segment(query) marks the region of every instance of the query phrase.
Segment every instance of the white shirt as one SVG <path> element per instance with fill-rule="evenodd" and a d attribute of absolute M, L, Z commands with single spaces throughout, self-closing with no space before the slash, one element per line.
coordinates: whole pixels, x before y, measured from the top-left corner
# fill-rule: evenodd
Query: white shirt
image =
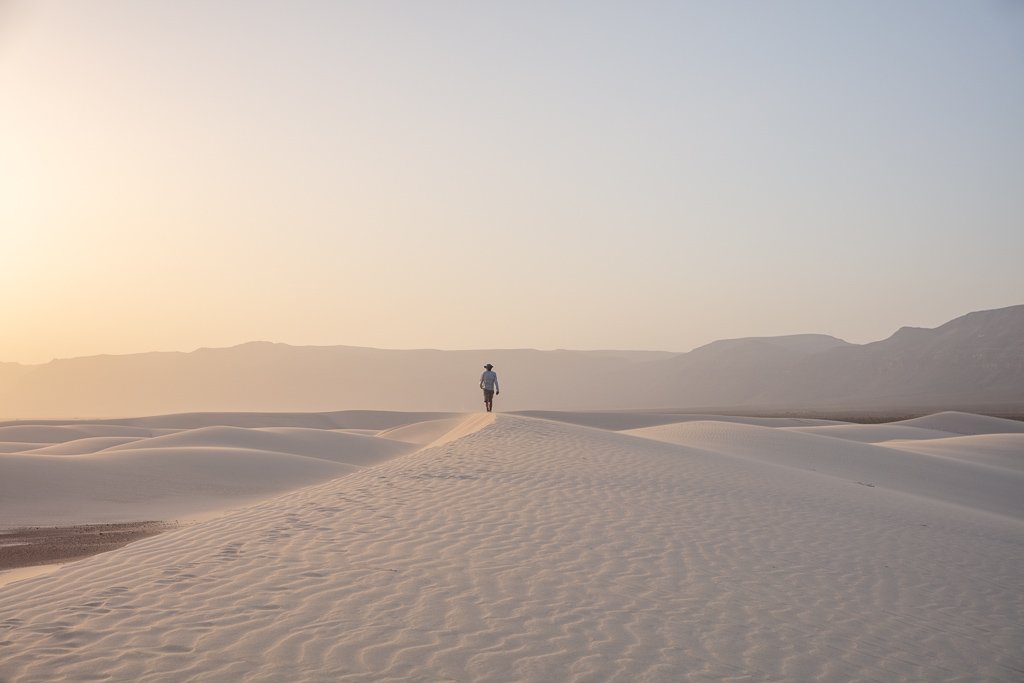
<path fill-rule="evenodd" d="M 496 373 L 490 370 L 487 370 L 482 373 L 480 382 L 484 390 L 498 390 L 498 381 Z"/>

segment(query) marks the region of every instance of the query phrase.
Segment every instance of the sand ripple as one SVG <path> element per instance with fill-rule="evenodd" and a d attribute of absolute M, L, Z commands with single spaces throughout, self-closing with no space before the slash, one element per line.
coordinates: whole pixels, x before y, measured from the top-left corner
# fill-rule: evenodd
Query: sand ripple
<path fill-rule="evenodd" d="M 1020 681 L 1024 676 L 1024 579 L 1024 525 L 1016 520 L 815 473 L 644 438 L 502 414 L 453 440 L 212 520 L 68 566 L 61 571 L 0 589 L 0 680 L 24 682 L 66 680 L 171 681 L 771 681 Z"/>

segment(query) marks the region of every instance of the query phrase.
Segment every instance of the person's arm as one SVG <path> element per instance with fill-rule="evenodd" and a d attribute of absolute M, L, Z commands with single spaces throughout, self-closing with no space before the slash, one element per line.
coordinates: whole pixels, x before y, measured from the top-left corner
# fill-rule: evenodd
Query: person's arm
<path fill-rule="evenodd" d="M 484 386 L 484 374 L 481 375 L 479 386 L 482 390 Z"/>
<path fill-rule="evenodd" d="M 500 393 L 497 375 L 495 373 L 494 383 L 495 391 L 496 395 Z"/>

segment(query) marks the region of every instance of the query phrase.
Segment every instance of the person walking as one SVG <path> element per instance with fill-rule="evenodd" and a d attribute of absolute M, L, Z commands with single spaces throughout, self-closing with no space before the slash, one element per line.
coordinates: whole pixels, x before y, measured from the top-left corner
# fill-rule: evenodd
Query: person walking
<path fill-rule="evenodd" d="M 500 394 L 497 375 L 492 369 L 493 365 L 488 363 L 484 366 L 485 370 L 482 374 L 480 380 L 480 387 L 483 391 L 484 395 L 484 401 L 487 412 L 492 412 L 493 395 Z"/>

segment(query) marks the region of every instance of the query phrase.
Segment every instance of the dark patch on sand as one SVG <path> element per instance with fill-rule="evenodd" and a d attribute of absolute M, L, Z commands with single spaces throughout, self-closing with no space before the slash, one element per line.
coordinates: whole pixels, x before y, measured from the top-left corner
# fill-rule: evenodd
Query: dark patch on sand
<path fill-rule="evenodd" d="M 0 570 L 10 569 L 65 562 L 120 548 L 134 541 L 161 533 L 170 529 L 177 528 L 178 524 L 155 521 L 125 523 L 80 525 L 59 527 L 26 527 L 0 531 Z"/>

